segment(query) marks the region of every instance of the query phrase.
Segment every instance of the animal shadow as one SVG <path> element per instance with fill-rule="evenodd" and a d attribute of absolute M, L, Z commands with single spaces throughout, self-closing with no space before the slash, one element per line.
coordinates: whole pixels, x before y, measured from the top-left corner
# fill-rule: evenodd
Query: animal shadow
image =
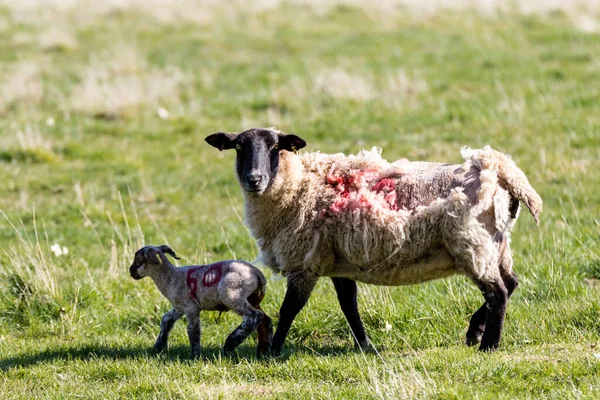
<path fill-rule="evenodd" d="M 0 359 L 0 371 L 7 371 L 14 368 L 31 366 L 59 361 L 103 359 L 114 360 L 123 360 L 141 358 L 159 358 L 162 362 L 196 361 L 200 362 L 218 359 L 221 355 L 221 348 L 216 346 L 202 346 L 202 356 L 194 359 L 190 357 L 189 346 L 185 345 L 180 345 L 170 346 L 169 350 L 161 353 L 154 352 L 150 346 L 112 347 L 104 345 L 90 344 L 68 347 L 62 347 L 55 349 L 48 349 L 35 353 L 18 354 L 10 357 Z"/>

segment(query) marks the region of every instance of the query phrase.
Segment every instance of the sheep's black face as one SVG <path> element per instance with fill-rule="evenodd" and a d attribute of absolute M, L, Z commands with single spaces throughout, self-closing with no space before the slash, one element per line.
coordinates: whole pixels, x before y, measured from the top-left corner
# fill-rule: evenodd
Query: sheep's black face
<path fill-rule="evenodd" d="M 235 148 L 237 152 L 236 165 L 236 171 L 241 186 L 247 192 L 260 195 L 273 183 L 278 171 L 280 151 L 295 151 L 304 147 L 307 142 L 295 135 L 278 133 L 268 129 L 254 128 L 238 134 L 221 132 L 210 135 L 205 139 L 208 143 L 220 150 Z"/>
<path fill-rule="evenodd" d="M 141 279 L 147 275 L 147 268 L 153 265 L 159 265 L 163 262 L 160 258 L 161 249 L 151 246 L 145 246 L 139 250 L 135 253 L 134 260 L 130 268 L 130 274 L 133 279 L 137 280 Z"/>
<path fill-rule="evenodd" d="M 138 271 L 140 267 L 143 269 L 146 260 L 144 255 L 143 253 L 143 249 L 140 249 L 135 253 L 134 260 L 129 270 L 130 270 L 130 274 L 133 279 L 138 280 L 143 278 L 144 277 L 140 275 Z"/>

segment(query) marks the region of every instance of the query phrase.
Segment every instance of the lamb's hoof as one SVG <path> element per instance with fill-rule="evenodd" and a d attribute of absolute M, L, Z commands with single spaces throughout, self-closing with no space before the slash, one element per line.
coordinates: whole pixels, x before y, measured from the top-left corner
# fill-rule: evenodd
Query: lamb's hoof
<path fill-rule="evenodd" d="M 165 352 L 168 348 L 168 345 L 166 344 L 158 343 L 153 346 L 152 351 L 153 353 L 158 354 Z"/>
<path fill-rule="evenodd" d="M 222 350 L 222 354 L 227 357 L 231 357 L 235 355 L 235 348 L 231 348 L 223 347 Z"/>
<path fill-rule="evenodd" d="M 262 359 L 270 358 L 271 356 L 271 352 L 269 348 L 258 348 L 256 354 L 257 358 Z"/>
<path fill-rule="evenodd" d="M 201 349 L 192 349 L 191 353 L 190 355 L 192 359 L 197 359 L 201 358 Z"/>

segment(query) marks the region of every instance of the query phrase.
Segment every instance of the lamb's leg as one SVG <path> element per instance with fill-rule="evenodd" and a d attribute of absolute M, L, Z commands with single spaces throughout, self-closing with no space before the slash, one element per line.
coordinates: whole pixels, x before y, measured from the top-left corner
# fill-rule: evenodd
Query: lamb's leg
<path fill-rule="evenodd" d="M 355 281 L 345 278 L 331 278 L 334 285 L 341 308 L 350 326 L 352 332 L 355 345 L 365 349 L 370 347 L 370 342 L 367 336 L 362 323 L 358 309 L 357 300 L 357 285 Z"/>
<path fill-rule="evenodd" d="M 264 292 L 261 291 L 261 293 L 257 295 L 254 293 L 248 297 L 248 301 L 250 305 L 259 310 L 263 312 L 263 318 L 257 328 L 258 343 L 257 348 L 257 357 L 261 357 L 269 354 L 271 346 L 273 334 L 272 327 L 272 319 L 260 308 L 260 303 L 264 297 Z"/>
<path fill-rule="evenodd" d="M 255 309 L 248 304 L 243 311 L 234 309 L 237 313 L 243 315 L 243 321 L 227 338 L 223 349 L 224 355 L 231 355 L 238 346 L 261 324 L 265 316 L 263 311 Z"/>
<path fill-rule="evenodd" d="M 194 312 L 195 313 L 187 313 L 186 316 L 188 320 L 188 325 L 187 330 L 191 348 L 191 356 L 194 358 L 199 357 L 201 353 L 200 338 L 201 334 L 200 319 L 198 313 Z"/>
<path fill-rule="evenodd" d="M 273 335 L 272 328 L 272 321 L 270 317 L 265 313 L 261 322 L 257 328 L 258 340 L 257 353 L 257 357 L 261 357 L 267 355 L 270 351 L 272 340 Z"/>
<path fill-rule="evenodd" d="M 171 331 L 176 321 L 182 317 L 183 313 L 179 312 L 174 308 L 163 315 L 160 326 L 160 332 L 156 341 L 153 347 L 154 351 L 161 352 L 167 349 L 168 345 L 168 338 Z"/>
<path fill-rule="evenodd" d="M 288 277 L 288 285 L 285 297 L 280 310 L 279 320 L 272 344 L 271 351 L 272 355 L 279 356 L 281 352 L 283 345 L 293 321 L 297 315 L 307 302 L 318 278 L 311 275 L 293 275 Z"/>

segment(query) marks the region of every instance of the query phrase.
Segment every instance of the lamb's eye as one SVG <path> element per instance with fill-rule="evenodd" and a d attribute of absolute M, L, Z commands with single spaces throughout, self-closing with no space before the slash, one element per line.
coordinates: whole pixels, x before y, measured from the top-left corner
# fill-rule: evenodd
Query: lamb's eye
<path fill-rule="evenodd" d="M 278 144 L 277 143 L 273 145 L 272 150 L 278 150 L 279 148 Z"/>
<path fill-rule="evenodd" d="M 236 144 L 235 146 L 236 150 L 241 150 L 241 145 L 240 144 Z"/>

